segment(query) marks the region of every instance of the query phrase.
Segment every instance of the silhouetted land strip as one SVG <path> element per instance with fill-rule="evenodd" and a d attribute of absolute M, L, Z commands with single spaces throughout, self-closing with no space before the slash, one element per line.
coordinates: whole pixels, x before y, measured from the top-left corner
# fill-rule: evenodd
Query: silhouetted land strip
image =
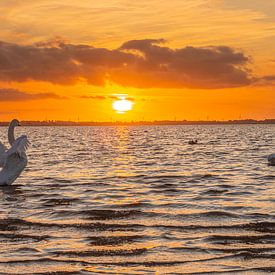
<path fill-rule="evenodd" d="M 165 120 L 157 121 L 138 121 L 124 122 L 120 121 L 110 122 L 100 122 L 88 121 L 84 122 L 66 121 L 56 121 L 52 120 L 48 121 L 22 121 L 21 124 L 25 126 L 127 126 L 150 125 L 230 125 L 253 124 L 275 124 L 275 119 L 256 120 L 250 119 L 240 120 L 216 121 L 217 120 L 209 121 L 186 121 L 188 120 L 176 121 Z M 7 126 L 10 122 L 0 122 L 0 126 Z"/>

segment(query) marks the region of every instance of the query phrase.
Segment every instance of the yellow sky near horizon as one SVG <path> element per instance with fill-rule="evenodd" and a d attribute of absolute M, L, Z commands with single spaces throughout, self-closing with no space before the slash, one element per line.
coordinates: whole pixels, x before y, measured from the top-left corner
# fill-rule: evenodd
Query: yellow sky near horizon
<path fill-rule="evenodd" d="M 249 118 L 262 119 L 275 117 L 275 93 L 274 89 L 275 61 L 274 45 L 275 41 L 275 2 L 271 0 L 170 0 L 142 0 L 135 3 L 128 0 L 84 0 L 80 1 L 72 0 L 63 1 L 59 0 L 2 0 L 0 4 L 0 41 L 5 42 L 0 49 L 0 120 L 8 120 L 14 117 L 24 120 L 41 120 L 45 119 L 93 121 L 120 120 L 126 121 L 135 120 L 187 119 L 189 120 L 208 119 L 226 120 L 230 119 Z M 133 110 L 123 114 L 117 114 L 112 108 L 115 94 L 126 94 L 135 100 Z M 121 50 L 120 46 L 130 40 L 140 40 L 144 42 L 127 45 Z M 67 48 L 60 47 L 46 41 L 63 41 Z M 149 42 L 143 39 L 166 39 L 167 43 Z M 132 53 L 133 49 L 145 56 L 145 62 Z M 84 54 L 79 45 L 89 45 Z M 64 57 L 69 50 L 73 57 L 69 60 Z M 51 46 L 58 48 L 52 56 Z M 230 49 L 219 49 L 223 45 Z M 32 57 L 36 62 L 29 62 Z M 23 59 L 26 50 L 28 54 Z"/>

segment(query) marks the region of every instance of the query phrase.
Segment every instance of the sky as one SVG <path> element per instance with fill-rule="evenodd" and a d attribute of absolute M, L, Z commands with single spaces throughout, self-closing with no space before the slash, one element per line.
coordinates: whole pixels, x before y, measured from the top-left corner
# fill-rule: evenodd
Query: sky
<path fill-rule="evenodd" d="M 264 119 L 275 118 L 275 0 L 142 0 L 138 1 L 122 0 L 66 0 L 0 0 L 0 121 L 7 121 L 15 117 L 21 120 L 128 121 L 149 120 L 199 120 Z M 116 112 L 113 108 L 113 102 L 122 98 L 131 101 L 134 108 L 127 112 Z"/>

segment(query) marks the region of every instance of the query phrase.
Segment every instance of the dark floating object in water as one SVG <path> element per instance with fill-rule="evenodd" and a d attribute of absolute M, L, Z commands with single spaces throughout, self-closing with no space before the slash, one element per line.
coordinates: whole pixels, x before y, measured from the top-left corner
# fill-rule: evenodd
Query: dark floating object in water
<path fill-rule="evenodd" d="M 193 140 L 194 139 L 188 141 L 189 146 L 190 145 L 193 145 L 198 144 L 198 140 L 197 139 Z"/>
<path fill-rule="evenodd" d="M 275 154 L 272 154 L 268 156 L 268 164 L 272 166 L 275 166 Z"/>

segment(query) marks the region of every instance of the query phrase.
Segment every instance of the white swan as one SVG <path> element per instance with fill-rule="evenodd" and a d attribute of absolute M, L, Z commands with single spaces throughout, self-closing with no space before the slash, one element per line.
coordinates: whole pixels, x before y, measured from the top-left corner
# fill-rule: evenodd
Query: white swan
<path fill-rule="evenodd" d="M 275 154 L 272 154 L 268 156 L 268 164 L 274 166 L 275 166 Z"/>
<path fill-rule="evenodd" d="M 0 173 L 0 185 L 9 185 L 13 183 L 20 175 L 25 168 L 27 164 L 27 158 L 26 151 L 30 143 L 29 142 L 26 135 L 21 136 L 15 140 L 14 135 L 14 129 L 16 126 L 20 126 L 19 120 L 13 119 L 10 124 L 8 131 L 8 138 L 11 148 L 7 149 L 0 141 L 0 167 L 3 167 Z"/>

